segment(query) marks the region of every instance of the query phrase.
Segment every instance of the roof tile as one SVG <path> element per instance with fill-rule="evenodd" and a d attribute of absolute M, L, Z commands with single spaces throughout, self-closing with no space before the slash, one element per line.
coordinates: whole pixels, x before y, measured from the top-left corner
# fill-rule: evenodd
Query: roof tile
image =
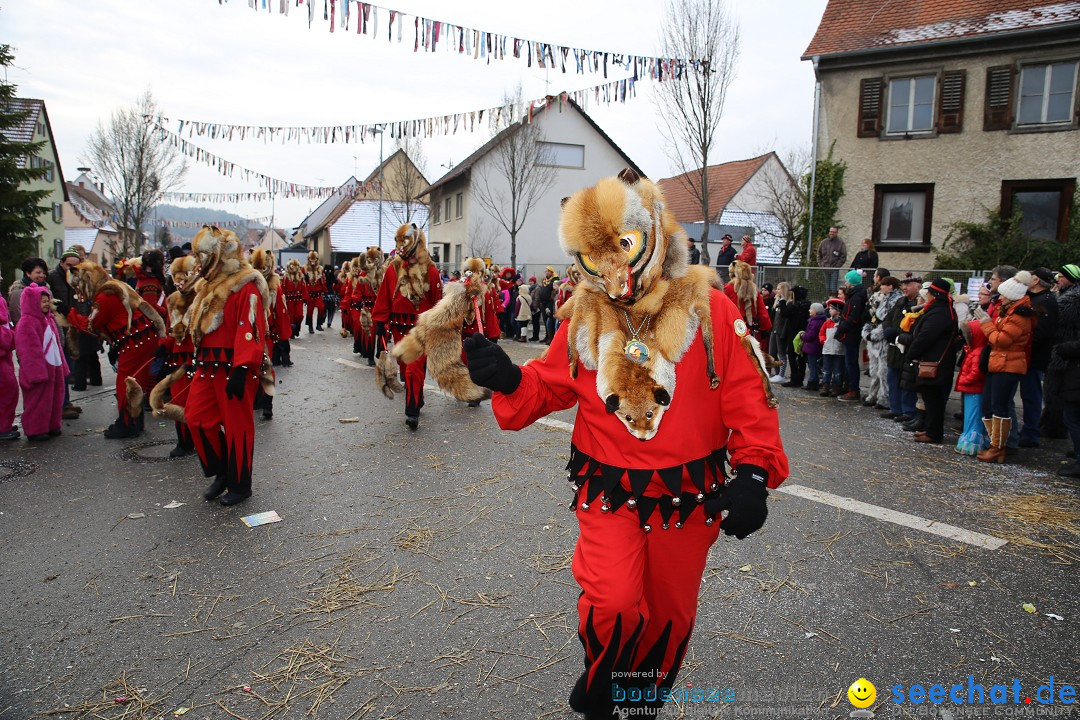
<path fill-rule="evenodd" d="M 772 153 L 767 153 L 757 157 L 710 166 L 707 169 L 710 213 L 715 213 L 714 217 L 720 215 L 731 199 L 760 168 Z M 678 222 L 699 222 L 703 220 L 700 203 L 692 189 L 697 182 L 693 171 L 673 177 L 662 179 L 657 182 L 663 192 L 668 208 L 674 215 Z"/>

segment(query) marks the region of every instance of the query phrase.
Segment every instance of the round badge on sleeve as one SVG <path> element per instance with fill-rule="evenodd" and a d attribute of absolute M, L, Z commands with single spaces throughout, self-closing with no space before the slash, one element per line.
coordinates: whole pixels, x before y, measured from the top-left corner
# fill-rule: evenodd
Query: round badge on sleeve
<path fill-rule="evenodd" d="M 253 339 L 252 332 L 251 334 L 250 332 L 245 334 L 245 340 L 249 341 Z"/>
<path fill-rule="evenodd" d="M 743 337 L 747 335 L 748 331 L 748 328 L 744 320 L 740 319 L 736 319 L 734 322 L 734 329 L 736 333 L 739 337 Z"/>

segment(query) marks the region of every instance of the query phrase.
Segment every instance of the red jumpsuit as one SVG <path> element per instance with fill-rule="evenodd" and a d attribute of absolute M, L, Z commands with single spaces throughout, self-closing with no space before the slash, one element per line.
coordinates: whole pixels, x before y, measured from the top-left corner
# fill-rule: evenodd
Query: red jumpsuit
<path fill-rule="evenodd" d="M 569 322 L 562 322 L 549 352 L 521 367 L 522 381 L 513 394 L 494 393 L 493 410 L 502 429 L 519 429 L 552 412 L 578 405 L 567 475 L 575 485 L 575 508 L 580 530 L 571 569 L 582 590 L 578 603 L 579 637 L 585 650 L 585 670 L 571 696 L 571 706 L 610 717 L 619 691 L 636 685 L 645 696 L 672 687 L 694 626 L 699 588 L 708 552 L 721 528 L 700 506 L 724 481 L 726 458 L 733 469 L 746 462 L 768 470 L 768 487 L 776 487 L 788 476 L 788 463 L 780 439 L 777 412 L 768 408 L 759 372 L 742 346 L 736 328 L 746 330 L 735 307 L 716 290 L 711 297 L 716 372 L 722 380 L 720 387 L 710 391 L 700 330 L 676 367 L 676 389 L 654 438 L 644 442 L 632 438 L 617 418 L 608 413 L 596 390 L 596 373 L 580 366 L 576 380 L 570 377 L 566 363 Z"/>
<path fill-rule="evenodd" d="M 376 300 L 376 293 L 367 280 L 367 274 L 365 270 L 356 281 L 351 302 L 351 309 L 354 339 L 354 352 L 362 355 L 370 361 L 374 359 L 376 347 L 376 342 L 373 328 L 366 332 L 361 322 L 362 311 L 366 309 L 370 315 L 374 308 Z"/>
<path fill-rule="evenodd" d="M 351 277 L 346 281 L 340 283 L 340 291 L 339 310 L 341 314 L 341 324 L 343 329 L 349 333 L 353 333 L 352 315 L 351 310 L 357 279 Z"/>
<path fill-rule="evenodd" d="M 299 331 L 303 321 L 304 313 L 305 289 L 302 281 L 296 281 L 290 280 L 287 275 L 282 281 L 282 286 L 288 306 L 290 319 L 292 326 L 292 333 L 291 337 L 295 337 L 299 335 Z"/>
<path fill-rule="evenodd" d="M 187 366 L 188 370 L 170 386 L 171 402 L 182 407 L 186 405 L 188 392 L 190 391 L 191 381 L 194 374 L 194 347 L 190 335 L 186 334 L 181 342 L 177 342 L 171 334 L 161 341 L 167 352 L 165 362 L 164 375 L 168 375 L 182 367 Z M 175 422 L 178 444 L 189 450 L 194 448 L 190 430 L 186 423 Z"/>
<path fill-rule="evenodd" d="M 442 297 L 441 275 L 435 265 L 429 264 L 427 270 L 428 291 L 416 305 L 399 292 L 397 275 L 394 265 L 390 264 L 386 269 L 376 296 L 372 313 L 373 321 L 384 325 L 391 333 L 396 343 L 415 326 L 418 315 L 434 306 Z M 426 372 L 426 356 L 421 355 L 417 360 L 407 365 L 399 363 L 404 376 L 406 395 L 406 417 L 417 417 L 424 403 L 423 388 Z"/>
<path fill-rule="evenodd" d="M 274 364 L 279 364 L 288 354 L 282 343 L 287 344 L 291 335 L 291 329 L 290 306 L 286 299 L 285 292 L 281 283 L 275 283 L 276 287 L 271 292 L 271 307 L 269 313 L 267 339 L 267 353 L 273 359 L 278 361 Z"/>
<path fill-rule="evenodd" d="M 205 335 L 196 351 L 196 369 L 184 412 L 206 477 L 225 475 L 229 492 L 250 495 L 254 436 L 253 407 L 261 364 L 266 350 L 267 318 L 256 283 L 249 281 L 230 294 L 223 310 L 223 320 L 217 328 Z M 232 369 L 242 366 L 247 370 L 241 397 L 229 397 L 226 392 L 226 385 Z"/>
<path fill-rule="evenodd" d="M 321 330 L 326 315 L 326 311 L 323 297 L 326 290 L 326 284 L 325 277 L 320 267 L 319 271 L 313 275 L 309 274 L 305 268 L 304 275 L 304 297 L 307 305 L 306 320 L 309 332 L 314 332 L 312 328 L 314 311 L 318 309 L 317 326 Z"/>
<path fill-rule="evenodd" d="M 126 391 L 125 378 L 133 376 L 147 395 L 152 389 L 150 366 L 160 342 L 153 325 L 137 308 L 132 308 L 131 329 L 127 329 L 128 316 L 122 300 L 115 295 L 99 292 L 93 300 L 93 321 L 72 309 L 68 315 L 69 322 L 81 331 L 101 336 L 116 348 L 118 353 L 116 380 L 116 394 L 120 424 L 127 430 L 142 426 L 142 414 L 135 418 L 130 417 L 126 410 Z"/>

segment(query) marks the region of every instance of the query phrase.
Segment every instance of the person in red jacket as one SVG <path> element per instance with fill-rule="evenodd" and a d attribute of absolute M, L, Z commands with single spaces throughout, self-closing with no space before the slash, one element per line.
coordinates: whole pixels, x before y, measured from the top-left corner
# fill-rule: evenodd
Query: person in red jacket
<path fill-rule="evenodd" d="M 282 286 L 289 311 L 291 323 L 291 337 L 298 337 L 303 320 L 305 295 L 303 271 L 298 260 L 294 259 L 289 260 L 286 266 Z M 290 361 L 287 365 L 291 365 Z"/>
<path fill-rule="evenodd" d="M 376 340 L 372 317 L 376 296 L 383 274 L 384 256 L 380 247 L 373 246 L 357 259 L 359 270 L 352 301 L 352 306 L 354 333 L 354 353 L 360 354 L 366 358 L 368 366 L 375 366 Z"/>
<path fill-rule="evenodd" d="M 240 503 L 251 495 L 252 465 L 254 438 L 253 404 L 266 350 L 268 291 L 264 277 L 244 259 L 241 244 L 234 232 L 205 225 L 192 241 L 193 250 L 202 268 L 203 283 L 192 303 L 189 330 L 195 349 L 196 370 L 188 396 L 185 413 L 204 474 L 215 479 L 203 494 L 209 502 L 225 493 L 220 502 L 226 506 Z"/>
<path fill-rule="evenodd" d="M 752 272 L 756 272 L 756 247 L 753 245 L 751 236 L 745 234 L 741 240 L 742 250 L 736 259 L 745 263 L 750 266 Z"/>
<path fill-rule="evenodd" d="M 134 377 L 145 394 L 152 389 L 150 366 L 166 332 L 165 322 L 153 306 L 137 297 L 119 281 L 112 280 L 105 269 L 93 261 L 85 261 L 72 268 L 71 277 L 73 286 L 81 297 L 92 299 L 92 309 L 89 315 L 81 315 L 76 308 L 70 309 L 67 317 L 71 325 L 81 331 L 102 337 L 110 343 L 117 354 L 116 393 L 118 408 L 118 419 L 103 433 L 106 439 L 119 439 L 138 436 L 143 431 L 143 414 L 139 412 L 133 416 L 128 410 L 125 378 Z M 124 297 L 131 308 L 130 323 L 129 316 Z"/>
<path fill-rule="evenodd" d="M 197 279 L 193 274 L 196 268 L 195 256 L 184 256 L 172 261 L 170 271 L 176 289 L 166 300 L 170 321 L 170 333 L 162 342 L 159 352 L 165 355 L 164 369 L 166 376 L 185 369 L 169 387 L 171 394 L 171 403 L 181 407 L 185 406 L 194 371 L 194 347 L 184 318 L 195 296 L 194 286 Z M 170 457 L 182 457 L 194 451 L 194 442 L 186 422 L 174 421 L 178 443 L 170 453 Z"/>
<path fill-rule="evenodd" d="M 322 332 L 326 314 L 326 309 L 324 301 L 324 295 L 327 290 L 325 274 L 323 267 L 319 262 L 320 257 L 318 252 L 312 250 L 308 255 L 308 263 L 303 268 L 304 282 L 304 298 L 307 306 L 306 323 L 310 334 L 314 333 L 316 329 Z M 317 310 L 316 320 L 317 324 L 313 329 L 313 316 Z"/>
<path fill-rule="evenodd" d="M 431 261 L 426 248 L 426 237 L 422 230 L 414 223 L 400 226 L 395 235 L 396 251 L 380 283 L 372 314 L 375 325 L 375 337 L 379 347 L 376 351 L 385 350 L 388 330 L 396 343 L 415 326 L 418 315 L 434 306 L 442 298 L 442 285 L 440 271 Z M 406 393 L 405 424 L 411 431 L 418 429 L 420 409 L 424 406 L 423 386 L 426 374 L 426 356 L 420 356 L 417 360 L 401 367 Z"/>
<path fill-rule="evenodd" d="M 982 395 L 987 374 L 980 368 L 980 361 L 983 350 L 989 343 L 979 320 L 972 320 L 960 325 L 960 329 L 965 341 L 962 360 L 954 389 L 961 394 L 964 417 L 963 431 L 957 441 L 956 452 L 973 456 L 988 448 L 989 440 L 982 418 Z M 989 284 L 984 284 L 979 288 L 977 305 L 985 311 L 989 307 L 991 296 Z"/>
<path fill-rule="evenodd" d="M 584 275 L 569 316 L 565 314 L 548 353 L 517 367 L 500 347 L 474 335 L 465 342 L 471 380 L 494 391 L 492 407 L 501 429 L 518 430 L 553 412 L 577 407 L 567 468 L 580 532 L 571 569 L 583 592 L 578 599 L 579 631 L 586 667 L 569 696 L 570 707 L 588 718 L 655 716 L 668 696 L 690 641 L 707 554 L 721 531 L 743 540 L 765 523 L 767 488 L 775 488 L 788 476 L 788 462 L 781 443 L 776 410 L 769 407 L 743 315 L 704 276 L 688 266 L 686 236 L 665 208 L 659 188 L 626 169 L 618 178 L 607 178 L 565 200 L 559 236 L 564 250 L 576 257 Z M 676 283 L 708 298 L 709 315 L 698 314 L 671 289 Z M 643 363 L 653 362 L 674 392 L 655 386 Z M 698 320 L 711 324 L 713 349 L 709 358 Z M 608 377 L 620 378 L 621 394 L 600 389 Z M 681 328 L 686 337 L 660 338 L 660 328 Z M 656 433 L 645 439 L 628 428 L 648 425 Z M 576 374 L 566 364 L 571 344 L 578 359 Z M 593 338 L 615 338 L 592 347 Z M 725 484 L 727 463 L 735 470 Z"/>
<path fill-rule="evenodd" d="M 281 345 L 288 347 L 288 339 L 290 332 L 290 318 L 280 278 L 273 272 L 273 255 L 262 248 L 256 248 L 251 254 L 249 261 L 253 268 L 259 271 L 266 282 L 269 302 L 267 312 L 266 354 L 272 358 L 271 366 L 275 365 L 272 359 L 288 356 L 288 350 L 282 350 Z M 256 400 L 256 407 L 260 408 L 264 419 L 271 419 L 273 415 L 273 395 L 262 392 L 260 387 Z M 271 368 L 271 374 L 276 380 L 276 375 Z"/>

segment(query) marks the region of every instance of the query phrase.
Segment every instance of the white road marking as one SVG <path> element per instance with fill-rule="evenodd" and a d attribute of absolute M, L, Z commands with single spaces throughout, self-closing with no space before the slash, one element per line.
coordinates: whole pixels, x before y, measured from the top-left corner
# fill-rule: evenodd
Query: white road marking
<path fill-rule="evenodd" d="M 991 550 L 996 550 L 1005 545 L 1007 541 L 996 537 L 882 507 L 797 484 L 787 482 L 774 491 L 820 503 L 942 537 Z M 536 423 L 569 432 L 573 430 L 573 424 L 550 418 L 539 418 Z M 425 384 L 425 390 L 450 399 L 456 399 L 450 394 L 431 384 Z M 364 369 L 369 367 L 346 359 L 338 358 L 334 362 L 347 366 Z"/>
<path fill-rule="evenodd" d="M 1006 540 L 942 523 L 882 507 L 797 484 L 785 483 L 775 490 L 776 491 L 850 511 L 902 526 L 991 550 L 995 550 L 1006 544 Z"/>

